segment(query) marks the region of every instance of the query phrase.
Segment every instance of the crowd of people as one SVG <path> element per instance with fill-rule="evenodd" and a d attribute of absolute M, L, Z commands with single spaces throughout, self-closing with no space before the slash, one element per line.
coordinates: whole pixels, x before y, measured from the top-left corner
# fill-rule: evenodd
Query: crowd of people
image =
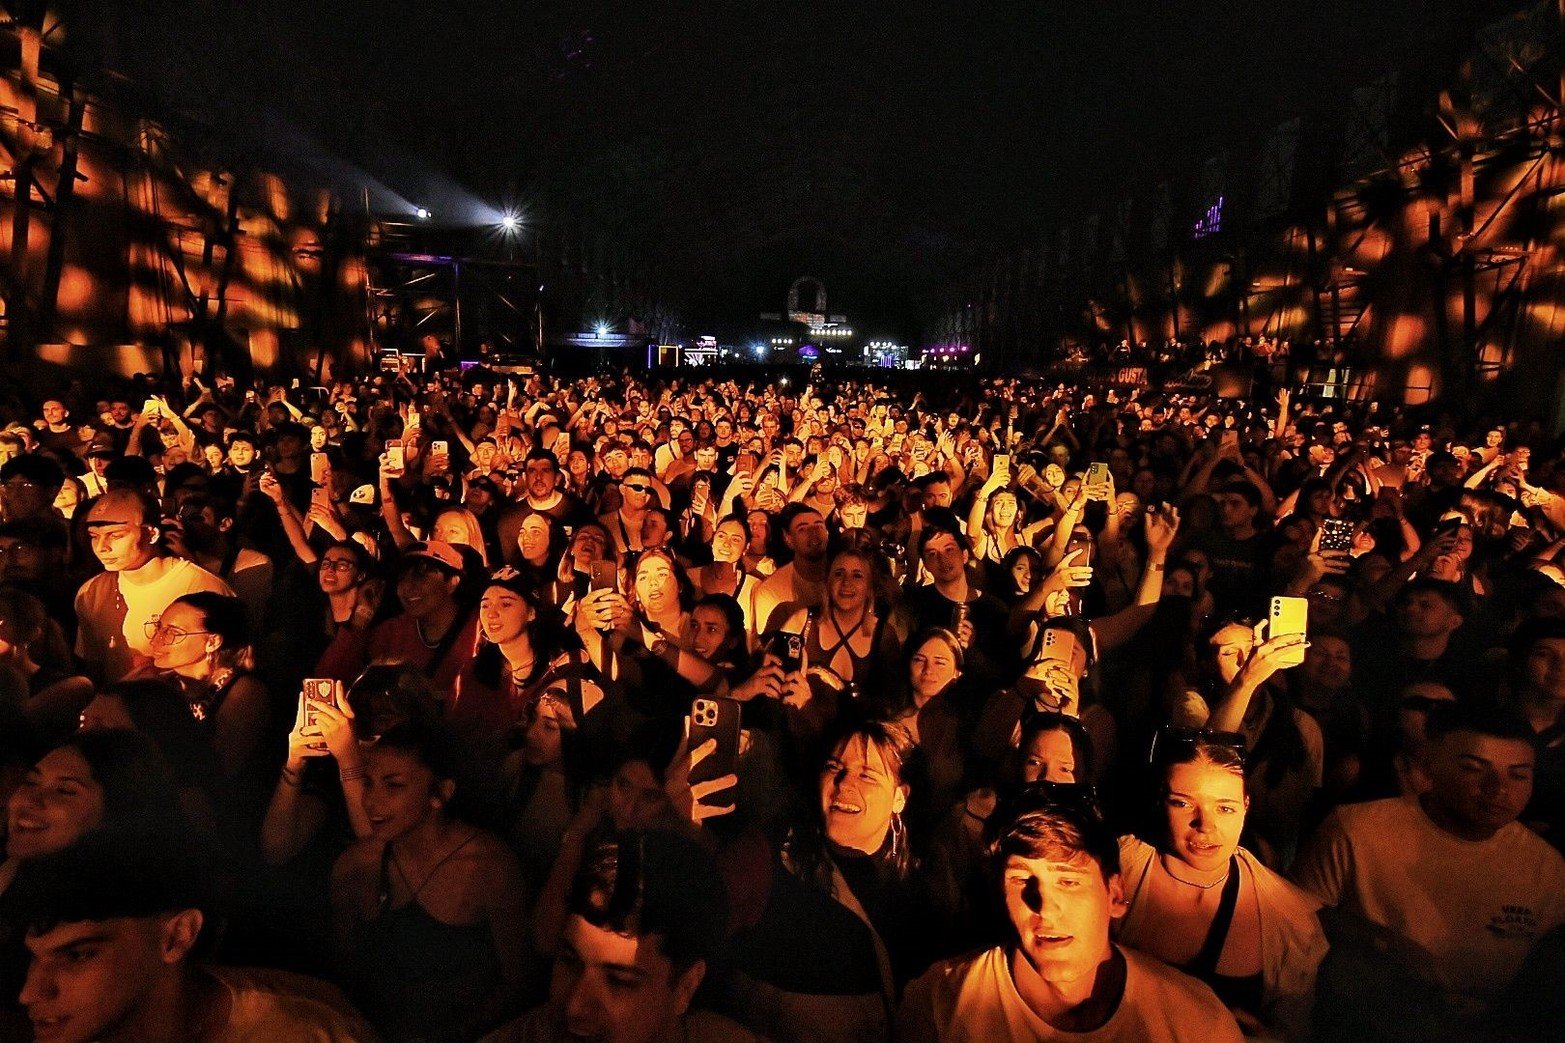
<path fill-rule="evenodd" d="M 1465 422 L 1361 404 L 955 377 L 915 393 L 815 372 L 809 381 L 507 377 L 476 366 L 308 387 L 143 378 L 8 406 L 0 441 L 0 775 L 7 804 L 0 904 L 0 1037 L 44 1040 L 817 1041 L 1530 1039 L 1565 1015 L 1565 473 L 1560 444 L 1535 422 Z"/>

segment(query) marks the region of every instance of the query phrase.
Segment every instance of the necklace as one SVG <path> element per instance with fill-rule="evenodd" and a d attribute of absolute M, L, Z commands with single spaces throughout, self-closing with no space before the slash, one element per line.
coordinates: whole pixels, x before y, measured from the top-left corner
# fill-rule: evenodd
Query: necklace
<path fill-rule="evenodd" d="M 426 637 L 422 621 L 416 620 L 415 625 L 418 638 L 425 648 L 432 650 L 440 646 L 441 638 L 431 641 Z"/>
<path fill-rule="evenodd" d="M 1224 883 L 1228 878 L 1232 870 L 1231 866 L 1220 878 L 1209 883 L 1200 883 L 1183 879 L 1173 872 L 1169 866 L 1165 855 L 1158 860 L 1164 872 L 1172 879 L 1183 885 L 1196 888 L 1205 891 L 1210 890 Z"/>
<path fill-rule="evenodd" d="M 412 901 L 416 901 L 424 889 L 444 865 L 481 835 L 481 831 L 475 830 L 464 839 L 448 850 L 423 877 L 416 887 L 396 854 L 393 842 L 388 842 L 385 850 L 390 854 L 391 862 L 409 889 Z M 388 881 L 380 897 L 380 902 L 383 907 L 389 906 L 391 896 Z"/>

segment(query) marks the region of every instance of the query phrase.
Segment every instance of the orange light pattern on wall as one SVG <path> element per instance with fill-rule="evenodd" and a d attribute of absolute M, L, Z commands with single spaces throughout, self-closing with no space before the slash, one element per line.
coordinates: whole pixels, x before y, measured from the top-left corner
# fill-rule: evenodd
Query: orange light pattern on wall
<path fill-rule="evenodd" d="M 64 98 L 49 75 L 0 68 L 0 162 L 12 175 L 0 182 L 0 285 L 13 354 L 47 342 L 66 345 L 37 357 L 126 370 L 146 369 L 146 357 L 190 364 L 205 341 L 220 356 L 222 342 L 256 347 L 250 357 L 261 367 L 298 365 L 311 346 L 348 354 L 352 365 L 367 362 L 366 274 L 361 256 L 326 247 L 354 238 L 330 233 L 335 214 L 328 193 L 290 184 L 271 172 L 212 169 L 193 160 L 162 126 L 97 97 Z M 17 171 L 23 167 L 37 186 L 27 197 L 26 249 L 13 249 Z M 64 185 L 66 119 L 73 105 L 81 109 L 75 180 Z M 51 132 L 23 135 L 20 122 L 4 114 L 36 112 Z M 48 255 L 55 238 L 64 262 L 51 274 Z M 29 32 L 23 28 L 3 28 L 0 39 Z M 70 206 L 56 205 L 64 191 Z"/>

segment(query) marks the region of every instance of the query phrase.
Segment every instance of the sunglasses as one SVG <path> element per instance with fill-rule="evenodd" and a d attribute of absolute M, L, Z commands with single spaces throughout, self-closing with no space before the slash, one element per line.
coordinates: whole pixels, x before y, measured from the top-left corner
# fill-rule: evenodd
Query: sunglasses
<path fill-rule="evenodd" d="M 638 483 L 623 483 L 623 488 L 640 493 L 646 494 L 651 492 L 651 487 L 647 485 Z"/>
<path fill-rule="evenodd" d="M 1039 781 L 1026 785 L 1000 807 L 990 821 L 997 824 L 1010 823 L 1020 816 L 1031 812 L 1055 809 L 1065 810 L 1095 821 L 1101 821 L 1102 817 L 1095 786 L 1090 783 L 1080 782 L 1070 783 Z"/>
<path fill-rule="evenodd" d="M 1172 745 L 1190 747 L 1200 744 L 1219 746 L 1235 750 L 1243 758 L 1247 749 L 1247 741 L 1243 733 L 1164 726 L 1154 734 L 1148 757 L 1149 763 L 1157 763 L 1159 748 L 1166 750 Z"/>

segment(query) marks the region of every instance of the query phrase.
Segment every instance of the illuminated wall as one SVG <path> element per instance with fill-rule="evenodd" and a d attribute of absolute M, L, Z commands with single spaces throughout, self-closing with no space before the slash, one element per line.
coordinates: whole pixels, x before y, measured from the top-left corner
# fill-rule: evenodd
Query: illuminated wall
<path fill-rule="evenodd" d="M 997 256 L 955 288 L 936 324 L 936 337 L 974 343 L 993 364 L 1036 366 L 1073 349 L 1118 341 L 1212 340 L 1265 335 L 1347 354 L 1367 370 L 1377 398 L 1414 403 L 1456 387 L 1545 412 L 1565 362 L 1565 123 L 1561 116 L 1563 7 L 1551 0 L 1523 5 L 1476 33 L 1457 68 L 1436 72 L 1443 87 L 1431 97 L 1405 86 L 1431 77 L 1390 73 L 1351 92 L 1338 111 L 1287 121 L 1243 155 L 1215 157 L 1180 181 L 1159 184 L 1117 206 L 1044 233 L 1036 244 Z"/>
<path fill-rule="evenodd" d="M 329 194 L 264 171 L 226 169 L 204 161 L 160 124 L 104 97 L 64 88 L 54 61 L 57 33 L 19 27 L 0 30 L 0 47 L 13 46 L 21 60 L 0 72 L 0 288 L 8 359 L 16 363 L 36 356 L 47 361 L 126 372 L 207 363 L 288 372 L 312 367 L 319 348 L 335 364 L 361 365 L 370 350 L 361 239 L 344 226 Z"/>

